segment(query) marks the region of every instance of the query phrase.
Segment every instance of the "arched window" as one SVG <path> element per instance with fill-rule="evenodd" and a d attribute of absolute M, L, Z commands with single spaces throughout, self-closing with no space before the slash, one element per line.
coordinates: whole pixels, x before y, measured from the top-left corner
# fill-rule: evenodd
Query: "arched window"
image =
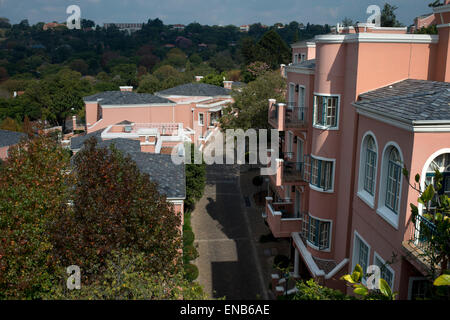
<path fill-rule="evenodd" d="M 394 147 L 387 151 L 389 152 L 388 163 L 388 167 L 386 185 L 386 190 L 385 205 L 390 209 L 397 215 L 399 211 L 399 206 L 402 169 L 402 164 L 400 156 L 398 150 Z"/>
<path fill-rule="evenodd" d="M 450 153 L 445 153 L 435 158 L 427 168 L 426 177 L 426 185 L 435 184 L 434 178 L 436 170 L 442 173 L 443 176 L 442 187 L 438 192 L 439 195 L 445 194 L 450 196 Z"/>
<path fill-rule="evenodd" d="M 364 183 L 364 190 L 368 192 L 372 196 L 374 196 L 375 188 L 376 171 L 377 155 L 376 145 L 374 140 L 372 136 L 368 136 L 367 139 L 365 152 Z"/>
<path fill-rule="evenodd" d="M 378 147 L 376 139 L 372 132 L 368 132 L 363 136 L 361 144 L 360 153 L 360 159 L 358 177 L 358 190 L 357 194 L 359 198 L 372 208 L 374 208 L 375 204 L 375 197 L 377 181 L 378 157 Z"/>

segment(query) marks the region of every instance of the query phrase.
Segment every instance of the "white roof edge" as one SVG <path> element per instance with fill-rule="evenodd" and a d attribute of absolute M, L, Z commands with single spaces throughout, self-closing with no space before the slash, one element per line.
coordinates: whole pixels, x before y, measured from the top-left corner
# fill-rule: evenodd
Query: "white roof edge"
<path fill-rule="evenodd" d="M 332 43 L 355 42 L 369 42 L 392 43 L 423 43 L 425 44 L 436 43 L 440 40 L 438 35 L 416 34 L 402 34 L 370 33 L 355 33 L 357 34 L 335 35 L 317 35 L 315 38 L 316 42 L 321 43 Z"/>
<path fill-rule="evenodd" d="M 304 42 L 299 42 L 291 44 L 291 48 L 312 48 L 316 47 L 316 43 L 313 41 L 302 41 Z"/>

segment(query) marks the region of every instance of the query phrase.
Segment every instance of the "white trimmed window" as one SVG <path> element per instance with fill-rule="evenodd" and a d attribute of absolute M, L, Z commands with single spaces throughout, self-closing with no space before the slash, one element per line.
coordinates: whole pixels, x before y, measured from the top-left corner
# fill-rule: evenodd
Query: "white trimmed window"
<path fill-rule="evenodd" d="M 367 268 L 369 264 L 369 258 L 370 248 L 368 244 L 360 237 L 356 231 L 355 230 L 354 237 L 353 258 L 352 271 L 356 265 L 359 264 L 363 270 L 364 274 L 367 272 Z"/>
<path fill-rule="evenodd" d="M 402 166 L 400 157 L 397 148 L 392 148 L 389 153 L 388 164 L 387 180 L 386 193 L 385 205 L 390 209 L 396 214 L 398 214 L 399 210 L 400 191 L 402 170 Z"/>
<path fill-rule="evenodd" d="M 339 98 L 336 96 L 326 96 L 314 95 L 314 125 L 326 128 L 337 128 L 338 124 L 338 120 Z"/>
<path fill-rule="evenodd" d="M 371 207 L 374 208 L 374 199 L 376 186 L 377 164 L 378 153 L 377 152 L 377 145 L 374 136 L 371 134 L 366 134 L 362 141 L 360 155 L 360 161 L 358 183 L 358 196 Z"/>
<path fill-rule="evenodd" d="M 384 151 L 381 166 L 380 190 L 378 202 L 379 206 L 377 212 L 381 216 L 396 229 L 398 228 L 399 216 L 401 201 L 402 177 L 403 159 L 399 148 L 394 142 L 387 145 Z"/>
<path fill-rule="evenodd" d="M 309 243 L 316 247 L 320 250 L 326 250 L 330 248 L 330 234 L 331 222 L 322 220 L 309 216 L 309 221 L 308 223 L 309 227 L 307 239 Z"/>
<path fill-rule="evenodd" d="M 368 192 L 369 194 L 373 196 L 375 191 L 376 166 L 377 160 L 377 152 L 375 142 L 372 136 L 367 136 L 367 143 L 365 151 L 366 153 L 365 159 L 364 178 L 364 190 Z"/>
<path fill-rule="evenodd" d="M 318 159 L 311 157 L 311 176 L 310 185 L 325 190 L 323 191 L 333 190 L 333 177 L 334 171 L 333 169 L 334 165 L 334 161 L 329 161 Z"/>
<path fill-rule="evenodd" d="M 394 280 L 394 272 L 392 268 L 375 252 L 374 255 L 374 265 L 377 265 L 380 269 L 381 273 L 380 275 L 382 279 L 386 280 L 386 281 L 393 290 Z"/>
<path fill-rule="evenodd" d="M 198 122 L 200 126 L 203 126 L 204 124 L 204 115 L 203 113 L 199 113 L 199 115 Z"/>
<path fill-rule="evenodd" d="M 298 54 L 294 54 L 294 61 L 292 62 L 297 63 L 298 63 Z"/>

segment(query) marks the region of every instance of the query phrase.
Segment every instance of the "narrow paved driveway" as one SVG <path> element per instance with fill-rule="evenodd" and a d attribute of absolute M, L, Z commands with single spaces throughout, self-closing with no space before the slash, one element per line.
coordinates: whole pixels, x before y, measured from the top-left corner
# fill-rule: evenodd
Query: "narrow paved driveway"
<path fill-rule="evenodd" d="M 239 177 L 239 165 L 208 165 L 207 170 L 207 183 L 203 197 L 197 204 L 192 216 L 192 225 L 196 238 L 195 242 L 198 246 L 199 256 L 195 262 L 199 269 L 199 276 L 197 280 L 204 288 L 207 294 L 213 298 L 226 297 L 226 299 L 234 299 L 239 300 L 265 298 L 261 274 L 255 247 L 249 237 L 250 227 L 248 223 L 249 219 L 246 217 L 245 202 L 240 190 Z"/>

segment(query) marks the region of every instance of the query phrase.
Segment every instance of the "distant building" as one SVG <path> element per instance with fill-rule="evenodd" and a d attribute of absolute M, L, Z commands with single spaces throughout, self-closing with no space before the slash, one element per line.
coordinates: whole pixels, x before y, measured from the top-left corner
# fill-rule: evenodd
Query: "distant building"
<path fill-rule="evenodd" d="M 43 30 L 46 31 L 51 29 L 60 28 L 66 28 L 66 25 L 65 24 L 61 24 L 53 22 L 52 23 L 48 23 L 43 26 Z"/>
<path fill-rule="evenodd" d="M 243 32 L 249 32 L 250 26 L 248 25 L 241 25 L 240 27 L 240 31 Z"/>
<path fill-rule="evenodd" d="M 144 24 L 142 23 L 105 23 L 104 26 L 104 28 L 108 29 L 110 27 L 114 26 L 118 28 L 118 29 L 122 31 L 126 31 L 131 34 L 133 32 L 138 31 L 142 29 Z"/>
<path fill-rule="evenodd" d="M 177 30 L 183 30 L 185 29 L 185 25 L 181 24 L 176 24 L 172 26 L 172 29 Z"/>

